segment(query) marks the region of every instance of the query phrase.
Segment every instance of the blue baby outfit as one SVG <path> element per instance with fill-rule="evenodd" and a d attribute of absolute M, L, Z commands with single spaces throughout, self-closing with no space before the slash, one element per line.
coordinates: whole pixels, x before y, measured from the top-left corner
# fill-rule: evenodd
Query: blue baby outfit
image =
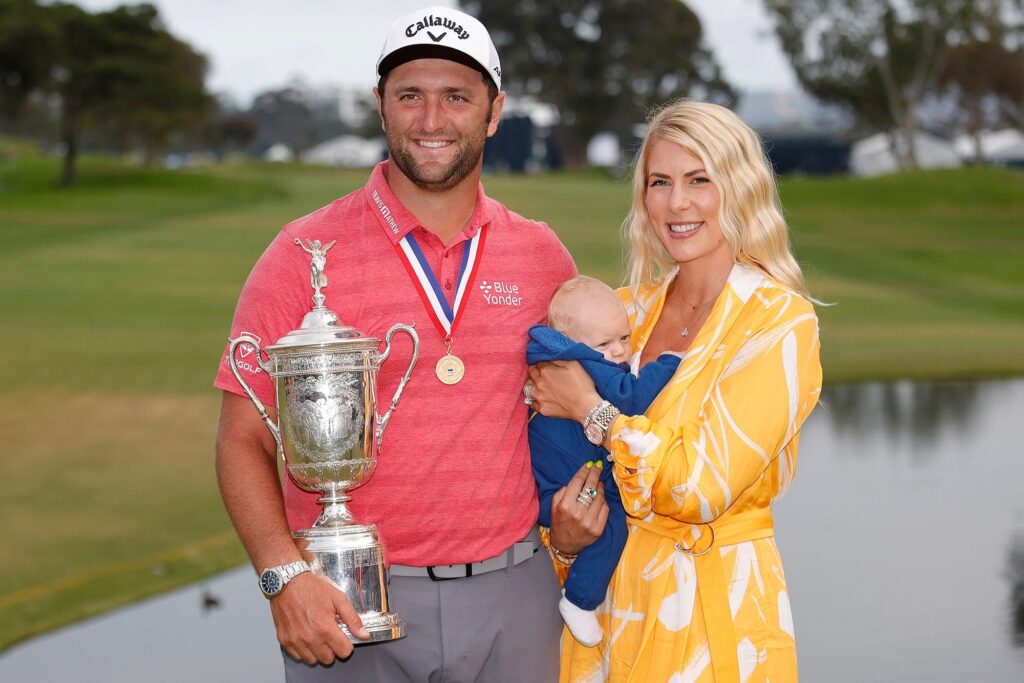
<path fill-rule="evenodd" d="M 642 415 L 674 374 L 680 362 L 677 356 L 665 354 L 641 368 L 637 377 L 630 373 L 628 364 L 618 364 L 605 360 L 602 354 L 546 326 L 536 325 L 529 330 L 530 338 L 527 347 L 527 362 L 531 364 L 555 360 L 577 360 L 594 380 L 598 393 L 626 415 Z M 529 440 L 533 473 L 537 482 L 540 503 L 539 524 L 550 527 L 552 498 L 586 462 L 604 460 L 608 454 L 607 450 L 588 441 L 580 424 L 573 420 L 546 417 L 534 412 L 529 423 Z M 593 544 L 581 551 L 570 569 L 565 585 L 565 598 L 581 609 L 592 610 L 601 604 L 627 538 L 626 516 L 610 467 L 605 466 L 601 474 L 609 515 L 604 531 Z"/>

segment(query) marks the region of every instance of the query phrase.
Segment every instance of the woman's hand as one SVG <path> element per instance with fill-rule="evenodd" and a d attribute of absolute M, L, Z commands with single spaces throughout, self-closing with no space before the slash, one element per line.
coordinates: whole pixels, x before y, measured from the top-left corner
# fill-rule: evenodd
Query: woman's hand
<path fill-rule="evenodd" d="M 583 466 L 573 477 L 566 486 L 557 491 L 552 498 L 551 521 L 549 541 L 552 547 L 564 554 L 576 554 L 594 542 L 603 532 L 607 520 L 609 508 L 605 500 L 603 486 L 600 481 L 601 468 L 595 466 L 589 467 Z M 594 488 L 598 491 L 591 504 L 587 506 L 578 500 L 582 491 Z"/>
<path fill-rule="evenodd" d="M 577 361 L 552 361 L 529 366 L 529 375 L 534 388 L 531 394 L 533 408 L 543 415 L 549 417 L 573 419 L 582 424 L 589 412 L 602 401 L 595 388 L 594 382 Z"/>

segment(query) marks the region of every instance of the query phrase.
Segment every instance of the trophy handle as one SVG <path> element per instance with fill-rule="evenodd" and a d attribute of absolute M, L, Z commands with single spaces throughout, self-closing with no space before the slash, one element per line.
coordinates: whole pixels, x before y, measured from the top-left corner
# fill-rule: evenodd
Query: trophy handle
<path fill-rule="evenodd" d="M 398 386 L 388 409 L 383 416 L 376 416 L 377 423 L 375 436 L 377 443 L 377 447 L 379 451 L 385 429 L 399 401 L 418 359 L 419 345 L 419 338 L 412 326 L 399 323 L 392 326 L 386 334 L 385 339 L 386 345 L 384 351 L 378 356 L 378 362 L 381 366 L 391 353 L 391 342 L 393 335 L 397 332 L 406 332 L 413 340 L 413 350 L 409 365 Z"/>
<path fill-rule="evenodd" d="M 279 429 L 269 416 L 263 404 L 241 374 L 237 366 L 235 356 L 237 347 L 244 343 L 253 346 L 255 350 L 255 359 L 260 368 L 270 376 L 270 368 L 262 359 L 263 351 L 257 339 L 244 334 L 230 341 L 229 354 L 229 364 L 235 377 L 257 410 L 274 437 L 277 447 L 279 456 L 284 460 L 284 451 Z"/>

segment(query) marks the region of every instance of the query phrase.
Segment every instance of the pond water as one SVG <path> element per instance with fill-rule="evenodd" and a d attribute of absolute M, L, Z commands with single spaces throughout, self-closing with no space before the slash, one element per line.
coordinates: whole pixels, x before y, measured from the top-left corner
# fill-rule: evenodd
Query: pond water
<path fill-rule="evenodd" d="M 801 675 L 804 681 L 895 683 L 1024 680 L 1024 440 L 1017 431 L 1024 422 L 1024 379 L 986 382 L 870 384 L 829 388 L 805 428 L 797 477 L 791 491 L 776 508 L 776 537 L 785 562 L 796 626 Z M 257 592 L 254 574 L 247 567 L 22 644 L 0 656 L 0 681 L 218 681 L 277 682 L 284 678 L 268 608 Z"/>

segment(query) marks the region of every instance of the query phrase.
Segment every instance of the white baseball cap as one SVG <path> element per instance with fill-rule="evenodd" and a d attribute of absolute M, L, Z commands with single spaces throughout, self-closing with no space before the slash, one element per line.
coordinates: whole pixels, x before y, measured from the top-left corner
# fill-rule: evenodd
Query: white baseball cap
<path fill-rule="evenodd" d="M 401 17 L 390 27 L 378 60 L 377 67 L 378 76 L 384 76 L 393 68 L 408 61 L 421 58 L 439 58 L 448 59 L 487 73 L 500 91 L 501 87 L 501 68 L 496 50 L 486 29 L 480 21 L 464 12 L 446 7 L 428 7 Z"/>

